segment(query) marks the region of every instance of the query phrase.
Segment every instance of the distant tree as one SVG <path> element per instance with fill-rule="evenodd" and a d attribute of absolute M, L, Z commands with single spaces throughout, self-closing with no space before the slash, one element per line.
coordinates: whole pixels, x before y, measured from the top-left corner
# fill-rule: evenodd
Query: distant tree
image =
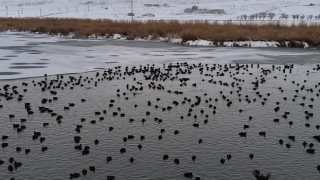
<path fill-rule="evenodd" d="M 254 20 L 255 18 L 255 14 L 251 14 L 249 17 L 250 20 Z"/>
<path fill-rule="evenodd" d="M 265 12 L 263 12 L 261 13 L 263 20 L 267 17 L 267 13 Z"/>
<path fill-rule="evenodd" d="M 300 18 L 302 20 L 304 20 L 305 16 L 306 15 L 301 15 Z"/>
<path fill-rule="evenodd" d="M 256 21 L 257 20 L 259 16 L 256 12 L 255 17 Z"/>
<path fill-rule="evenodd" d="M 199 10 L 198 9 L 198 6 L 194 5 L 193 7 L 192 5 L 192 10 L 195 11 Z"/>
<path fill-rule="evenodd" d="M 273 20 L 274 16 L 275 18 L 275 13 L 269 13 L 268 16 L 270 20 Z"/>
<path fill-rule="evenodd" d="M 242 15 L 244 20 L 247 20 L 248 16 L 245 14 L 243 15 Z"/>
<path fill-rule="evenodd" d="M 292 15 L 292 19 L 293 17 L 294 21 L 297 17 L 297 15 Z"/>
<path fill-rule="evenodd" d="M 300 15 L 298 14 L 297 13 L 296 18 L 299 19 Z"/>
<path fill-rule="evenodd" d="M 309 15 L 307 19 L 312 20 L 313 16 L 314 15 Z"/>
<path fill-rule="evenodd" d="M 280 14 L 282 15 L 278 18 L 281 19 L 286 19 L 286 16 L 288 15 L 284 14 Z"/>

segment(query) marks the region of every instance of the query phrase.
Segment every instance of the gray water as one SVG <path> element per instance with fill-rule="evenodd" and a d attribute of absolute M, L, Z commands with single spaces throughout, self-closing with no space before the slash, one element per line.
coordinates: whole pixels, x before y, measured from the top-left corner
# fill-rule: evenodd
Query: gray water
<path fill-rule="evenodd" d="M 106 179 L 107 175 L 112 175 L 119 179 L 183 179 L 184 172 L 191 172 L 202 179 L 224 180 L 229 179 L 239 180 L 246 179 L 252 179 L 251 170 L 258 169 L 264 173 L 271 172 L 273 180 L 294 179 L 319 179 L 319 173 L 316 168 L 318 164 L 319 155 L 318 151 L 319 143 L 311 137 L 320 133 L 315 127 L 319 123 L 317 111 L 320 107 L 316 94 L 319 89 L 314 87 L 318 82 L 318 72 L 312 69 L 315 65 L 295 66 L 292 73 L 286 72 L 287 78 L 284 82 L 283 66 L 279 65 L 281 71 L 276 70 L 264 78 L 268 80 L 255 91 L 251 83 L 263 73 L 255 66 L 248 71 L 241 69 L 235 77 L 246 81 L 237 83 L 243 88 L 240 93 L 242 101 L 238 102 L 237 88 L 231 88 L 230 83 L 234 81 L 226 71 L 224 77 L 216 76 L 217 70 L 212 72 L 206 71 L 200 76 L 198 69 L 194 69 L 190 75 L 179 75 L 178 77 L 189 77 L 188 87 L 180 87 L 179 81 L 153 82 L 164 85 L 165 90 L 157 90 L 149 89 L 148 84 L 152 81 L 146 81 L 141 74 L 126 76 L 126 80 L 101 81 L 96 88 L 93 84 L 84 83 L 84 87 L 75 86 L 75 89 L 57 90 L 58 100 L 48 104 L 41 104 L 41 98 L 52 98 L 48 91 L 42 92 L 38 85 L 34 87 L 32 81 L 38 82 L 44 78 L 37 78 L 2 81 L 1 86 L 5 84 L 17 85 L 19 93 L 24 95 L 23 101 L 19 102 L 15 99 L 8 101 L 1 97 L 0 104 L 4 106 L 0 111 L 0 117 L 2 121 L 0 128 L 1 135 L 8 135 L 9 147 L 0 150 L 0 158 L 6 162 L 0 166 L 0 174 L 3 180 L 13 177 L 17 179 L 69 179 L 69 173 L 80 172 L 92 165 L 96 167 L 96 173 L 89 172 L 86 176 L 78 179 Z M 77 135 L 82 137 L 81 144 L 90 146 L 90 154 L 82 156 L 81 152 L 74 149 L 73 137 Z M 38 106 L 48 107 L 58 114 L 64 116 L 60 125 L 49 113 L 40 114 Z M 11 174 L 7 169 L 9 156 L 24 164 Z M 13 123 L 20 123 L 20 118 L 27 118 L 26 129 L 19 134 L 11 127 Z M 135 97 L 132 91 L 126 90 L 126 83 L 140 87 L 134 80 L 143 83 L 144 91 L 137 91 Z M 299 89 L 302 85 L 314 89 L 313 93 L 302 91 L 297 94 L 296 102 L 292 102 L 295 89 Z M 311 155 L 306 153 L 306 149 L 302 145 L 303 140 L 314 144 L 315 154 Z M 32 141 L 33 131 L 40 131 L 46 139 L 42 145 L 38 140 Z M 202 100 L 200 105 L 193 108 L 192 116 L 187 117 L 188 110 L 195 101 L 195 96 L 200 96 Z M 28 116 L 24 108 L 24 102 L 30 102 L 35 114 Z M 117 112 L 117 107 L 121 107 L 121 112 L 125 113 L 125 117 L 112 117 L 112 112 Z M 226 159 L 226 154 L 232 154 L 232 159 L 224 164 L 219 163 L 221 158 Z M 304 111 L 314 112 L 314 117 L 306 121 Z M 231 107 L 226 106 L 227 102 L 223 100 L 220 91 L 233 103 Z M 28 92 L 23 93 L 21 82 L 28 82 Z M 203 75 L 207 73 L 214 75 L 213 79 L 217 84 L 207 83 L 211 78 Z M 133 134 L 135 138 L 124 143 L 122 138 Z M 183 95 L 170 94 L 166 90 L 183 91 Z M 83 77 L 95 78 L 95 72 L 82 74 Z M 84 125 L 80 133 L 75 133 L 76 124 Z M 93 113 L 107 109 L 107 114 L 97 116 Z M 158 140 L 161 128 L 165 129 L 162 141 Z M 274 109 L 278 100 L 281 110 L 275 114 Z M 208 107 L 209 103 L 217 107 L 216 114 L 212 114 L 213 109 Z M 69 111 L 63 109 L 70 103 L 76 103 Z M 191 103 L 182 104 L 184 97 L 192 99 Z M 247 138 L 241 137 L 237 133 L 247 131 Z M 289 135 L 297 136 L 294 143 L 288 139 Z M 109 108 L 110 99 L 115 99 L 114 107 Z M 290 112 L 287 119 L 281 118 L 285 111 Z M 164 121 L 160 124 L 153 120 L 156 116 Z M 41 146 L 48 146 L 48 151 L 41 153 Z M 172 110 L 162 111 L 162 107 L 173 106 Z M 259 131 L 266 131 L 266 137 L 258 136 Z M 222 86 L 217 82 L 221 81 L 229 83 L 229 86 Z M 24 148 L 30 148 L 31 152 L 28 156 L 24 152 Z M 22 147 L 22 152 L 18 153 L 14 150 L 17 146 Z M 128 151 L 124 154 L 120 154 L 119 150 L 124 147 Z M 266 105 L 260 105 L 264 96 L 267 100 Z M 106 156 L 110 156 L 114 159 L 107 164 Z M 245 102 L 245 94 L 249 96 L 251 103 Z M 191 125 L 197 121 L 201 127 L 196 128 Z M 166 154 L 170 156 L 166 162 L 161 159 Z M 47 128 L 42 127 L 43 122 L 51 123 Z M 179 165 L 174 164 L 174 158 L 181 160 Z M 197 156 L 196 162 L 191 161 L 192 154 Z M 250 125 L 249 129 L 243 130 L 244 123 Z M 259 67 L 271 69 L 271 65 L 262 65 Z M 147 137 L 143 142 L 139 140 L 140 135 Z M 179 101 L 178 107 L 172 104 L 173 100 Z M 101 142 L 97 145 L 93 145 L 95 138 Z M 134 164 L 129 162 L 130 156 L 135 159 Z M 299 106 L 300 102 L 306 102 L 306 107 Z M 90 120 L 97 120 L 97 124 L 91 125 Z M 272 121 L 276 118 L 280 118 L 279 124 Z M 279 138 L 284 140 L 284 145 L 278 143 Z M 292 146 L 289 150 L 285 146 L 289 142 Z M 252 161 L 249 157 L 251 152 L 255 156 Z M 9 114 L 15 114 L 15 118 L 9 119 Z M 285 91 L 281 93 L 277 87 L 282 87 Z M 178 135 L 173 135 L 175 130 L 181 131 Z M 139 143 L 143 146 L 141 151 L 137 148 Z M 106 117 L 104 121 L 99 121 L 100 116 Z M 82 117 L 86 118 L 86 122 L 79 122 Z M 260 92 L 263 97 L 258 97 L 255 92 Z M 304 126 L 306 122 L 312 125 L 308 128 Z M 114 130 L 109 133 L 108 128 L 112 126 Z M 152 105 L 147 107 L 147 101 L 151 101 Z M 307 107 L 310 103 L 314 105 L 312 109 Z M 198 143 L 199 138 L 203 139 L 203 144 Z M 289 126 L 288 121 L 293 121 L 293 126 Z M 191 87 L 192 83 L 197 83 L 197 87 Z M 299 87 L 291 82 L 301 83 Z M 116 97 L 119 88 L 121 96 Z M 151 112 L 150 116 L 146 116 L 146 111 Z M 282 97 L 288 97 L 287 101 L 283 101 Z M 88 100 L 82 104 L 81 98 Z M 309 101 L 311 97 L 315 98 L 314 102 Z M 247 120 L 249 116 L 253 117 L 252 121 Z M 62 79 L 66 82 L 68 74 Z M 235 73 L 235 69 L 230 69 L 231 73 Z M 204 119 L 208 119 L 208 123 L 204 124 Z M 128 119 L 135 119 L 131 124 Z M 202 108 L 205 114 L 199 113 Z M 55 79 L 55 75 L 47 79 Z M 306 100 L 302 100 L 302 96 L 306 96 Z M 155 109 L 155 105 L 159 105 L 159 109 Z M 147 121 L 142 124 L 143 117 Z M 212 101 L 205 103 L 211 97 Z M 139 106 L 134 109 L 134 103 Z M 239 108 L 244 111 L 239 114 Z M 179 116 L 185 116 L 182 121 Z M 195 121 L 194 115 L 199 116 Z M 72 75 L 77 78 L 81 75 Z M 218 102 L 213 101 L 218 97 Z M 128 93 L 124 97 L 123 92 Z M 233 90 L 233 94 L 228 93 Z M 155 100 L 160 97 L 160 101 Z M 253 102 L 254 97 L 257 101 Z M 205 118 L 206 113 L 209 117 Z"/>
<path fill-rule="evenodd" d="M 263 174 L 272 173 L 272 180 L 299 180 L 303 179 L 314 180 L 320 178 L 317 168 L 319 156 L 318 149 L 319 143 L 311 137 L 320 133 L 315 127 L 319 124 L 317 111 L 320 107 L 318 96 L 318 71 L 314 70 L 319 60 L 319 51 L 288 49 L 268 49 L 188 47 L 162 43 L 121 41 L 107 41 L 55 40 L 48 42 L 41 37 L 34 38 L 17 35 L 30 40 L 29 45 L 0 47 L 5 57 L 13 51 L 18 52 L 18 57 L 8 57 L 11 64 L 2 67 L 2 72 L 9 72 L 14 69 L 10 74 L 0 74 L 1 79 L 12 79 L 0 81 L 0 93 L 4 93 L 3 85 L 18 86 L 18 93 L 24 95 L 22 102 L 17 101 L 17 95 L 8 101 L 0 95 L 0 120 L 0 136 L 8 134 L 8 147 L 0 149 L 0 159 L 6 162 L 0 168 L 0 179 L 9 179 L 13 177 L 17 180 L 69 179 L 69 173 L 79 173 L 90 166 L 96 166 L 96 173 L 88 172 L 87 176 L 78 179 L 102 180 L 111 174 L 119 180 L 150 180 L 185 179 L 182 174 L 189 172 L 206 180 L 249 180 L 254 179 L 251 173 L 254 169 L 260 170 Z M 53 99 L 48 90 L 43 93 L 38 85 L 34 86 L 32 81 L 38 82 L 44 80 L 43 73 L 56 74 L 88 71 L 98 68 L 104 69 L 121 66 L 122 72 L 126 66 L 130 67 L 155 63 L 157 67 L 163 68 L 161 64 L 173 62 L 208 63 L 210 67 L 215 63 L 223 64 L 228 63 L 255 64 L 253 68 L 241 69 L 237 75 L 229 76 L 237 72 L 234 68 L 224 72 L 225 76 L 217 76 L 216 72 L 223 72 L 217 68 L 214 72 L 206 71 L 201 75 L 197 68 L 189 75 L 178 75 L 178 78 L 185 77 L 191 78 L 183 88 L 178 80 L 154 81 L 156 85 L 160 84 L 164 86 L 165 90 L 155 90 L 147 88 L 150 81 L 144 80 L 143 75 L 139 73 L 110 81 L 99 81 L 97 87 L 92 83 L 83 82 L 84 87 L 74 86 L 73 90 L 69 89 L 70 85 L 64 90 L 56 90 L 58 100 L 45 104 L 40 103 L 42 98 Z M 83 156 L 81 152 L 74 149 L 73 136 L 82 136 L 81 144 L 90 146 L 90 154 Z M 38 106 L 48 107 L 59 115 L 63 115 L 62 124 L 58 124 L 54 117 L 47 113 L 40 114 Z M 7 169 L 10 156 L 23 165 L 11 174 Z M 67 82 L 68 76 L 96 78 L 96 71 L 85 73 L 64 75 L 63 81 Z M 230 84 L 235 81 L 233 77 L 244 80 L 238 84 L 243 88 L 240 92 L 242 102 L 238 101 L 237 84 L 234 89 Z M 302 145 L 303 141 L 314 144 L 315 154 L 308 154 Z M 33 131 L 40 131 L 46 139 L 42 144 L 37 140 L 32 140 Z M 258 89 L 254 91 L 252 83 L 261 76 L 266 78 L 266 83 L 260 84 Z M 201 96 L 201 104 L 192 108 L 191 117 L 187 116 L 188 110 L 195 101 L 195 96 Z M 282 73 L 283 64 L 295 63 L 292 73 Z M 143 91 L 128 91 L 126 85 L 141 87 L 135 82 L 143 82 Z M 272 69 L 272 63 L 282 70 L 276 69 L 266 76 L 261 73 L 261 68 Z M 18 134 L 12 124 L 26 124 L 26 129 Z M 26 102 L 30 103 L 34 114 L 28 116 L 24 106 Z M 126 117 L 112 116 L 112 112 L 118 112 L 117 107 L 121 107 L 121 111 Z M 227 102 L 223 100 L 220 91 L 234 104 L 227 108 Z M 313 112 L 314 116 L 307 121 L 304 111 Z M 124 143 L 122 138 L 133 134 L 135 138 Z M 182 96 L 167 92 L 167 90 L 183 91 Z M 107 110 L 107 114 L 96 116 L 94 112 Z M 162 140 L 157 140 L 161 129 L 165 129 Z M 191 98 L 191 103 L 182 104 L 184 97 Z M 75 132 L 76 124 L 83 126 L 80 133 Z M 80 69 L 87 64 L 92 64 L 93 69 Z M 280 112 L 275 112 L 276 102 L 280 102 Z M 247 138 L 238 136 L 238 132 L 247 132 Z M 16 70 L 15 66 L 26 66 L 31 68 Z M 63 110 L 70 103 L 75 103 L 75 107 Z M 283 112 L 290 112 L 287 119 L 282 118 Z M 123 147 L 128 151 L 123 155 L 118 151 Z M 258 136 L 260 131 L 266 131 L 266 137 Z M 226 82 L 230 86 L 221 86 L 219 80 Z M 289 134 L 295 136 L 295 142 L 288 139 Z M 47 146 L 48 150 L 41 153 L 41 146 Z M 154 120 L 155 116 L 163 120 L 160 124 Z M 23 151 L 27 148 L 32 150 L 27 156 Z M 166 153 L 170 158 L 164 162 L 162 158 Z M 106 163 L 107 155 L 112 157 L 112 162 Z M 173 161 L 176 157 L 181 161 L 178 166 Z M 209 104 L 217 107 L 215 115 Z M 20 123 L 20 118 L 27 118 L 27 123 Z M 111 99 L 115 100 L 114 107 L 109 107 Z M 245 102 L 245 95 L 249 96 L 251 103 Z M 173 106 L 172 110 L 161 111 L 168 106 Z M 42 68 L 33 69 L 29 66 L 47 66 Z M 21 82 L 28 82 L 28 87 L 21 86 Z M 171 103 L 175 100 L 180 103 L 177 107 Z M 16 79 L 30 76 L 43 76 L 23 79 Z M 244 124 L 250 125 L 249 129 L 243 130 Z M 232 154 L 232 159 L 227 161 L 227 154 Z M 278 143 L 279 139 L 285 140 L 282 146 Z M 23 150 L 19 153 L 15 152 L 18 146 Z M 272 121 L 276 118 L 280 118 L 279 124 Z M 92 125 L 90 120 L 96 120 L 98 124 Z M 198 158 L 193 162 L 191 158 L 194 154 Z M 15 118 L 10 119 L 8 114 L 15 114 Z M 291 143 L 291 148 L 286 148 L 285 143 Z M 222 157 L 226 160 L 224 164 L 219 163 Z M 48 76 L 48 82 L 57 76 Z M 199 123 L 199 128 L 193 127 L 193 123 Z M 102 122 L 98 121 L 101 116 L 106 117 Z M 140 142 L 141 134 L 147 138 Z M 93 144 L 95 139 L 101 142 L 97 145 Z M 130 157 L 136 160 L 132 163 L 128 162 Z M 208 83 L 210 79 L 214 80 L 217 84 Z M 48 127 L 43 127 L 44 122 L 50 123 Z M 255 155 L 252 160 L 248 157 L 251 153 Z M 142 150 L 137 149 L 138 144 L 142 144 Z M 20 58 L 29 53 L 28 59 Z M 255 92 L 259 92 L 263 97 L 259 98 Z M 181 131 L 178 135 L 174 135 L 175 130 Z M 41 54 L 31 53 L 36 49 Z M 85 122 L 81 123 L 80 118 L 86 118 Z M 306 127 L 304 123 L 310 123 L 310 128 Z M 151 112 L 150 116 L 146 116 L 146 111 Z M 199 144 L 198 139 L 203 139 L 203 143 Z M 88 101 L 81 103 L 82 97 Z M 114 127 L 113 131 L 109 132 L 109 127 Z M 43 61 L 48 64 L 35 64 Z M 300 106 L 301 101 L 305 103 L 304 107 Z M 58 71 L 59 66 L 66 69 Z M 300 91 L 302 84 L 306 89 Z M 152 105 L 148 106 L 147 101 L 151 101 Z M 213 74 L 212 78 L 204 74 Z M 283 94 L 278 88 L 284 88 Z M 266 98 L 265 105 L 260 104 Z M 190 86 L 197 82 L 197 87 Z M 310 88 L 315 92 L 305 91 Z M 249 122 L 249 115 L 254 118 Z M 287 123 L 293 121 L 292 127 Z M 300 89 L 298 94 L 293 90 Z M 117 89 L 121 89 L 118 97 Z M 314 108 L 308 108 L 310 103 Z M 185 116 L 182 121 L 179 116 Z M 130 124 L 129 119 L 135 119 Z M 104 70 L 100 70 L 100 77 Z M 146 123 L 140 122 L 144 118 Z M 25 87 L 28 91 L 22 92 Z M 206 103 L 209 98 L 213 100 Z M 175 69 L 170 73 L 175 74 Z M 205 113 L 200 113 L 201 108 Z M 311 102 L 310 98 L 316 99 Z M 204 124 L 206 118 L 208 123 Z"/>

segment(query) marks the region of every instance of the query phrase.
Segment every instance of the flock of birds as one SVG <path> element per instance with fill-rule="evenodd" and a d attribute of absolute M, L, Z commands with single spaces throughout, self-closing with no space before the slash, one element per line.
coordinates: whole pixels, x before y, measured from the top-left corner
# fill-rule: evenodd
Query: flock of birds
<path fill-rule="evenodd" d="M 95 120 L 89 120 L 81 116 L 75 127 L 68 127 L 74 130 L 74 152 L 80 152 L 79 156 L 89 156 L 92 147 L 83 144 L 81 133 L 82 129 L 88 121 L 93 125 L 99 123 L 107 123 L 109 117 L 128 118 L 131 124 L 137 120 L 127 115 L 123 107 L 115 107 L 117 101 L 121 98 L 128 101 L 137 96 L 142 96 L 145 89 L 160 91 L 183 98 L 172 99 L 166 107 L 161 107 L 156 103 L 163 100 L 159 97 L 149 97 L 155 100 L 146 99 L 145 104 L 135 104 L 132 110 L 141 106 L 146 109 L 145 114 L 141 114 L 141 120 L 142 126 L 151 116 L 157 124 L 161 124 L 164 120 L 158 117 L 152 117 L 152 113 L 147 109 L 153 107 L 159 111 L 169 111 L 183 105 L 188 112 L 180 115 L 180 121 L 190 117 L 195 121 L 191 124 L 195 128 L 208 124 L 217 112 L 220 106 L 232 107 L 235 102 L 229 96 L 236 95 L 238 101 L 244 103 L 258 103 L 264 106 L 272 94 L 262 94 L 259 88 L 272 79 L 282 78 L 286 79 L 292 72 L 294 65 L 272 66 L 268 68 L 262 68 L 257 65 L 249 64 L 245 65 L 233 64 L 222 65 L 218 64 L 209 65 L 207 64 L 171 63 L 164 64 L 162 68 L 152 65 L 125 67 L 120 66 L 107 70 L 94 72 L 94 77 L 80 75 L 68 75 L 44 76 L 35 80 L 29 79 L 22 80 L 20 85 L 12 85 L 4 80 L 0 89 L 0 112 L 2 116 L 1 121 L 9 121 L 15 133 L 22 136 L 29 125 L 29 119 L 40 114 L 47 114 L 52 117 L 52 122 L 43 122 L 42 131 L 34 131 L 30 139 L 45 144 L 47 140 L 42 132 L 53 123 L 61 124 L 65 122 L 64 114 L 55 108 L 63 108 L 63 112 L 70 111 L 80 103 L 84 104 L 88 101 L 85 96 L 79 97 L 77 103 L 71 102 L 63 107 L 54 107 L 51 105 L 60 100 L 60 95 L 67 91 L 75 91 L 79 88 L 89 89 L 98 87 L 111 81 L 117 81 L 124 80 L 125 84 L 114 92 L 116 96 L 110 97 L 109 107 L 102 107 L 91 113 Z M 313 88 L 306 85 L 307 79 L 301 82 L 295 81 L 290 82 L 296 85 L 295 94 L 291 102 L 299 101 L 299 106 L 309 108 L 303 112 L 306 120 L 313 118 L 313 102 L 317 101 L 320 93 L 320 83 L 316 83 Z M 185 90 L 199 87 L 201 83 L 207 83 L 211 85 L 223 87 L 225 90 L 218 92 L 215 97 L 211 97 L 207 91 L 197 94 L 193 97 L 184 97 Z M 3 157 L 0 150 L 0 167 L 5 165 L 11 174 L 23 167 L 24 163 L 16 160 L 13 153 L 11 157 Z M 18 101 L 24 107 L 25 112 L 18 114 L 10 113 L 7 120 L 3 117 L 3 108 L 14 101 Z M 32 148 L 13 147 L 6 141 L 12 137 L 6 134 L 1 135 L 1 144 L 2 150 L 8 148 L 15 148 L 15 152 L 28 154 L 37 152 Z M 290 116 L 290 112 L 284 111 L 281 106 L 282 101 L 289 101 L 289 97 L 285 97 L 274 104 L 274 113 L 283 113 L 280 118 L 273 119 L 275 124 Z M 35 100 L 42 104 L 36 107 L 34 103 L 24 100 L 33 87 L 44 93 L 49 92 L 38 96 L 45 96 Z M 70 172 L 68 178 L 75 179 L 88 176 L 88 172 L 95 173 L 96 166 L 88 166 L 78 172 Z M 259 170 L 253 170 L 252 174 L 256 180 L 269 180 L 272 174 L 263 175 Z M 304 141 L 301 145 L 307 154 L 315 154 L 314 144 Z M 295 141 L 295 135 L 289 135 L 286 144 L 284 139 L 279 139 L 279 145 L 289 148 Z M 250 127 L 249 123 L 243 125 L 243 131 L 238 132 L 239 138 L 247 138 Z M 201 180 L 200 176 L 196 176 L 194 172 L 183 172 L 182 177 L 189 179 Z M 140 142 L 136 148 L 143 152 L 143 143 L 147 135 L 139 135 Z M 248 82 L 240 77 L 244 74 L 255 76 L 255 81 Z M 221 166 L 232 159 L 232 154 L 228 154 L 220 160 Z M 199 73 L 204 78 L 194 82 L 190 75 Z M 163 82 L 178 82 L 180 87 L 164 86 Z M 165 128 L 161 128 L 157 139 L 161 142 L 164 133 L 168 133 Z M 137 138 L 134 134 L 122 138 L 123 143 Z M 308 91 L 313 97 L 309 98 L 299 95 L 299 93 Z M 168 162 L 171 158 L 170 154 L 164 154 L 162 160 Z M 42 145 L 41 152 L 50 151 L 50 146 Z M 114 157 L 109 156 L 105 158 L 106 163 L 112 163 Z M 205 106 L 209 109 L 201 109 L 199 114 L 194 110 L 200 106 Z M 231 78 L 232 82 L 223 82 L 219 77 Z M 280 78 L 271 74 L 276 71 L 284 74 Z M 125 154 L 128 149 L 124 147 L 118 150 L 120 154 Z M 268 136 L 268 132 L 262 131 L 256 133 L 264 137 Z M 114 180 L 117 176 L 107 175 L 106 180 Z M 180 161 L 178 158 L 172 158 L 174 164 L 179 165 Z M 178 128 L 171 133 L 177 137 L 180 132 Z M 285 95 L 284 88 L 278 87 L 279 93 Z M 320 142 L 320 135 L 314 135 L 312 138 Z M 248 122 L 260 117 L 248 116 Z M 135 162 L 135 158 L 131 156 L 128 160 L 131 164 Z M 118 127 L 110 126 L 107 131 L 111 132 Z M 208 140 L 206 139 L 198 139 L 198 145 Z M 190 156 L 193 162 L 197 160 L 197 155 Z M 253 160 L 255 155 L 251 153 L 247 157 Z M 318 65 L 312 69 L 319 72 L 320 66 Z M 99 146 L 100 140 L 95 139 L 94 144 Z M 289 126 L 294 126 L 294 121 L 288 121 Z M 254 73 L 250 72 L 251 69 L 259 69 Z M 238 109 L 240 116 L 244 110 Z M 310 128 L 310 124 L 306 122 L 305 126 Z M 249 90 L 255 93 L 248 95 Z M 314 169 L 320 170 L 320 165 Z M 243 83 L 247 85 L 244 89 Z M 307 71 L 306 76 L 311 72 Z M 320 128 L 317 124 L 316 129 Z M 11 180 L 16 179 L 12 176 Z"/>

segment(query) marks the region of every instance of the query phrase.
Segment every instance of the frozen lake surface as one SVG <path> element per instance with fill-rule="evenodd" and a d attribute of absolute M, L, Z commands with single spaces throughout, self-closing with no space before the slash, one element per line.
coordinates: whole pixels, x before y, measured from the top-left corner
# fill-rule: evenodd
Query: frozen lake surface
<path fill-rule="evenodd" d="M 239 48 L 217 47 L 194 47 L 178 45 L 170 43 L 164 43 L 141 41 L 109 40 L 75 40 L 48 36 L 17 33 L 0 33 L 0 61 L 0 79 L 8 79 L 41 76 L 46 73 L 49 75 L 67 73 L 77 73 L 119 66 L 147 64 L 158 64 L 180 62 L 199 63 L 197 62 L 208 63 L 218 63 L 222 64 L 229 63 L 251 63 L 274 64 L 284 64 L 289 63 L 302 64 L 317 63 L 320 59 L 320 52 L 311 50 L 295 49 L 267 48 Z"/>

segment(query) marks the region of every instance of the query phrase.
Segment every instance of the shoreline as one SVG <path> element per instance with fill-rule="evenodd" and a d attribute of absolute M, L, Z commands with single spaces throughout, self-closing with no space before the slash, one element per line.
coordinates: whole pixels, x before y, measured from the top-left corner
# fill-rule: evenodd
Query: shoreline
<path fill-rule="evenodd" d="M 43 33 L 26 31 L 8 30 L 0 33 L 22 33 L 38 35 L 48 35 L 52 37 L 59 37 L 66 38 L 74 40 L 116 40 L 139 41 L 144 41 L 164 43 L 170 43 L 178 45 L 190 46 L 213 47 L 231 47 L 254 48 L 289 48 L 308 49 L 312 50 L 316 49 L 320 49 L 320 46 L 317 47 L 311 46 L 306 42 L 300 41 L 274 41 L 260 40 L 234 41 L 230 40 L 226 42 L 217 42 L 209 40 L 204 40 L 200 39 L 196 40 L 189 40 L 185 42 L 180 38 L 174 38 L 168 37 L 160 38 L 156 39 L 150 35 L 149 37 L 143 38 L 137 37 L 133 40 L 130 36 L 126 36 L 121 34 L 117 34 L 105 36 L 98 36 L 94 34 L 87 36 L 89 37 L 84 37 L 80 38 L 76 37 L 72 33 L 68 35 L 54 34 Z"/>
<path fill-rule="evenodd" d="M 196 22 L 182 23 L 178 21 L 149 21 L 144 23 L 140 22 L 103 20 L 54 18 L 47 18 L 43 19 L 35 18 L 0 18 L 0 32 L 19 32 L 44 35 L 48 35 L 60 37 L 65 37 L 73 39 L 111 39 L 136 40 L 162 42 L 167 42 L 177 44 L 192 46 L 234 47 L 274 47 L 291 48 L 314 49 L 320 49 L 320 25 L 315 24 L 310 26 L 304 24 L 289 26 L 283 26 L 279 24 L 256 25 L 249 23 L 239 25 L 226 23 L 224 24 L 211 24 L 204 22 Z"/>

